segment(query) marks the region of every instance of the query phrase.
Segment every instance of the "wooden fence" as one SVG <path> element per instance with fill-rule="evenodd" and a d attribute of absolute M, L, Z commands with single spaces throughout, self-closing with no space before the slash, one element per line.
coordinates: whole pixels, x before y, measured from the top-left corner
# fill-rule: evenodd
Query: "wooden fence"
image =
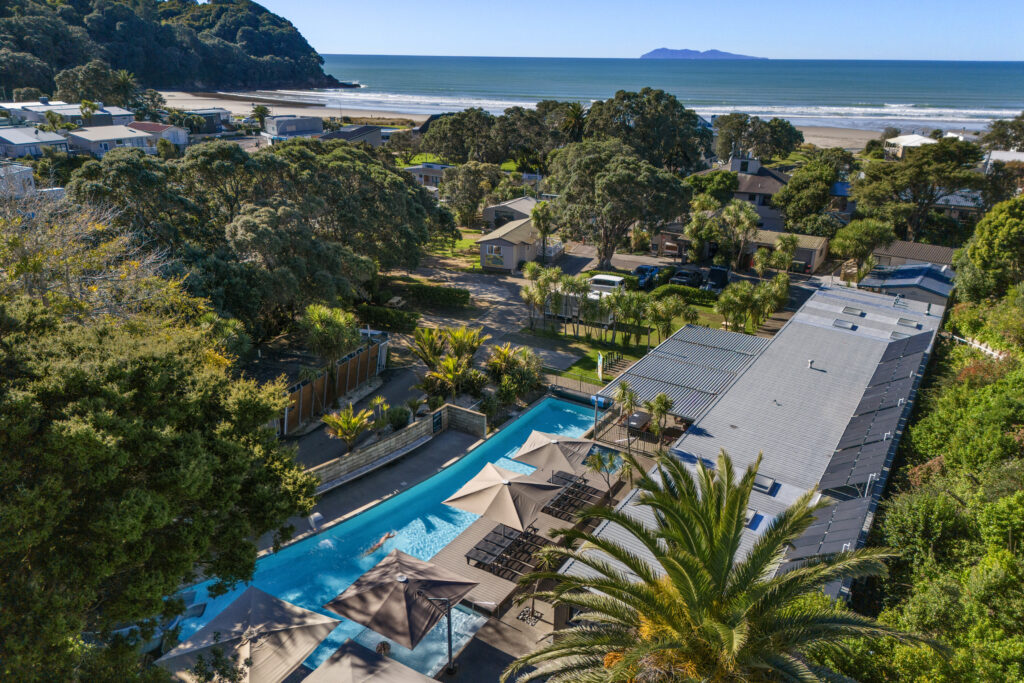
<path fill-rule="evenodd" d="M 388 341 L 386 335 L 379 334 L 370 337 L 367 344 L 353 351 L 338 361 L 333 376 L 325 371 L 314 379 L 297 383 L 288 389 L 290 402 L 281 418 L 275 421 L 277 430 L 280 435 L 287 435 L 304 423 L 323 413 L 338 398 L 344 396 L 380 373 L 386 365 Z"/>
<path fill-rule="evenodd" d="M 437 434 L 448 429 L 455 429 L 483 439 L 487 432 L 487 420 L 484 414 L 454 405 L 446 404 L 440 408 L 376 442 L 310 469 L 322 481 L 316 491 L 321 493 L 346 483 L 400 458 L 428 442 Z"/>

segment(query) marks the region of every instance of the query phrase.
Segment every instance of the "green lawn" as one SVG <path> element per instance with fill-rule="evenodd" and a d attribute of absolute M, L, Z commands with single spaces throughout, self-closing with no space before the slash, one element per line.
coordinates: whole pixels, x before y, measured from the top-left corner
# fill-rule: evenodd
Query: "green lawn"
<path fill-rule="evenodd" d="M 459 228 L 461 238 L 456 240 L 453 246 L 434 246 L 430 247 L 429 252 L 435 255 L 458 258 L 464 258 L 470 256 L 469 252 L 473 252 L 474 257 L 478 250 L 476 240 L 482 233 L 482 231 Z"/>
<path fill-rule="evenodd" d="M 437 155 L 429 153 L 421 153 L 413 157 L 411 161 L 405 163 L 396 161 L 401 167 L 407 167 L 417 165 L 423 163 L 443 163 Z"/>

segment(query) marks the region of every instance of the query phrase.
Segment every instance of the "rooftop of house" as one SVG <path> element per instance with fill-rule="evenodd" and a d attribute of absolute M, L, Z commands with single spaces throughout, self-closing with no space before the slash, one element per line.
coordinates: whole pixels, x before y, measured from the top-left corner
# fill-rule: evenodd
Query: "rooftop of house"
<path fill-rule="evenodd" d="M 492 241 L 500 240 L 514 244 L 530 244 L 535 242 L 540 238 L 540 234 L 533 225 L 530 218 L 525 218 L 516 221 L 512 221 L 480 237 L 475 241 L 478 243 L 484 243 Z"/>
<path fill-rule="evenodd" d="M 173 125 L 149 121 L 134 121 L 126 126 L 135 130 L 144 131 L 148 133 L 162 133 L 170 129 L 175 128 Z"/>
<path fill-rule="evenodd" d="M 64 142 L 66 138 L 56 133 L 44 131 L 37 128 L 25 126 L 27 127 L 20 127 L 0 128 L 0 142 L 13 145 L 21 145 L 37 143 L 47 144 L 51 143 Z"/>
<path fill-rule="evenodd" d="M 416 165 L 405 167 L 404 171 L 411 172 L 429 170 L 444 170 L 452 167 L 451 165 L 441 164 L 439 163 L 426 162 Z"/>
<path fill-rule="evenodd" d="M 959 190 L 951 194 L 940 198 L 935 203 L 936 206 L 950 208 L 964 208 L 979 209 L 983 208 L 984 203 L 981 193 L 975 190 Z"/>
<path fill-rule="evenodd" d="M 534 207 L 539 203 L 539 200 L 531 196 L 523 196 L 485 207 L 489 209 L 502 207 L 511 209 L 529 215 Z"/>
<path fill-rule="evenodd" d="M 111 140 L 143 138 L 149 138 L 148 133 L 142 131 L 136 130 L 124 125 L 84 127 L 69 132 L 69 136 L 91 142 L 97 142 Z"/>
<path fill-rule="evenodd" d="M 320 139 L 328 140 L 333 139 L 352 140 L 381 130 L 380 126 L 366 125 L 348 125 L 324 134 Z"/>
<path fill-rule="evenodd" d="M 738 193 L 759 194 L 773 195 L 782 189 L 789 181 L 790 177 L 782 172 L 761 166 L 756 173 L 738 172 Z"/>
<path fill-rule="evenodd" d="M 908 134 L 890 138 L 885 140 L 886 145 L 890 145 L 904 147 L 916 147 L 927 144 L 933 144 L 937 142 L 935 139 L 925 136 L 917 134 Z"/>
<path fill-rule="evenodd" d="M 992 150 L 988 156 L 988 161 L 995 162 L 1002 162 L 1006 163 L 1011 162 L 1024 163 L 1024 151 Z"/>
<path fill-rule="evenodd" d="M 817 524 L 799 539 L 787 558 L 793 561 L 862 544 L 899 437 L 899 427 L 905 420 L 943 315 L 943 307 L 850 288 L 819 288 L 771 340 L 754 338 L 763 344 L 748 364 L 672 447 L 670 453 L 694 469 L 699 461 L 713 467 L 721 450 L 727 452 L 739 472 L 763 457 L 750 501 L 750 519 L 741 539 L 741 554 L 746 553 L 775 516 L 812 488 L 838 502 L 820 512 Z M 598 536 L 616 539 L 631 551 L 644 553 L 624 531 L 604 522 L 595 532 Z M 642 521 L 647 513 L 628 495 L 623 507 Z M 578 563 L 569 563 L 561 571 L 586 576 L 589 570 Z M 861 488 L 873 494 L 862 498 Z"/>
<path fill-rule="evenodd" d="M 951 266 L 955 249 L 950 247 L 900 240 L 896 240 L 890 245 L 877 247 L 874 251 L 874 255 L 902 258 L 913 261 Z"/>
<path fill-rule="evenodd" d="M 760 229 L 756 231 L 753 242 L 758 245 L 774 247 L 777 243 L 779 237 L 783 235 L 795 234 L 797 238 L 797 247 L 818 251 L 828 246 L 828 239 L 822 236 L 788 233 Z"/>
<path fill-rule="evenodd" d="M 946 297 L 950 295 L 954 285 L 954 272 L 949 266 L 930 263 L 917 263 L 897 266 L 880 266 L 875 268 L 859 284 L 863 288 L 895 289 L 916 287 Z"/>

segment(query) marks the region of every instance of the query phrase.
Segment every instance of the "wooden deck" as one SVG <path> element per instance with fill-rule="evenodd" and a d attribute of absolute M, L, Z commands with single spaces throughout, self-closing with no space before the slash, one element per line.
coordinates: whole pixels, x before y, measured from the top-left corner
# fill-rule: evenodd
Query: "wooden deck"
<path fill-rule="evenodd" d="M 489 519 L 481 517 L 451 542 L 430 559 L 431 563 L 445 568 L 480 584 L 468 594 L 465 602 L 475 609 L 484 613 L 493 614 L 502 612 L 511 605 L 510 598 L 517 589 L 525 590 L 529 586 L 521 588 L 517 583 L 498 576 L 484 569 L 473 566 L 466 560 L 465 554 L 496 527 L 497 523 Z M 557 542 L 551 531 L 571 527 L 572 523 L 542 512 L 535 523 L 539 535 L 553 542 Z M 588 472 L 585 476 L 591 486 L 602 491 L 608 489 L 599 475 Z M 539 471 L 529 477 L 544 481 L 547 477 L 545 473 Z M 616 500 L 624 496 L 629 487 L 621 487 L 617 493 Z"/>

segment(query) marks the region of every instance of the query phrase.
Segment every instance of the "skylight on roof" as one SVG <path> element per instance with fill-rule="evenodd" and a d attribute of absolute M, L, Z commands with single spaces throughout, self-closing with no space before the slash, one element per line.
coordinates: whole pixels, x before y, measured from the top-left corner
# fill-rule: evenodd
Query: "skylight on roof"
<path fill-rule="evenodd" d="M 850 306 L 846 306 L 841 310 L 844 314 L 862 317 L 866 314 L 864 311 L 858 308 Z"/>
<path fill-rule="evenodd" d="M 833 326 L 838 328 L 850 330 L 856 330 L 856 325 L 852 322 L 841 319 L 834 319 Z"/>
<path fill-rule="evenodd" d="M 892 331 L 890 337 L 892 340 L 896 340 L 908 338 L 910 336 L 909 334 L 897 331 Z"/>
<path fill-rule="evenodd" d="M 920 329 L 920 324 L 916 321 L 911 319 L 905 318 L 900 318 L 896 321 L 898 325 L 915 329 Z"/>

